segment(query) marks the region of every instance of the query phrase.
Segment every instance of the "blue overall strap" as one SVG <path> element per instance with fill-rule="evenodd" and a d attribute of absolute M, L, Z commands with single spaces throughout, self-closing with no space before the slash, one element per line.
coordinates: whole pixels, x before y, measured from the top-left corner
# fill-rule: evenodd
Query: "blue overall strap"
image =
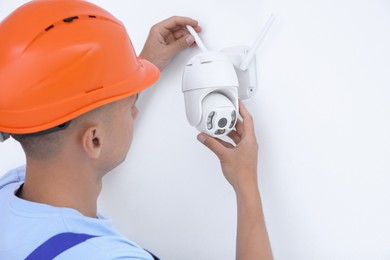
<path fill-rule="evenodd" d="M 86 234 L 68 233 L 61 233 L 52 237 L 42 244 L 37 248 L 28 256 L 27 256 L 26 260 L 51 260 L 65 251 L 91 238 L 97 237 L 90 235 Z"/>
<path fill-rule="evenodd" d="M 153 258 L 155 260 L 160 260 L 160 258 L 159 258 L 149 251 L 145 249 L 144 250 L 150 254 Z"/>

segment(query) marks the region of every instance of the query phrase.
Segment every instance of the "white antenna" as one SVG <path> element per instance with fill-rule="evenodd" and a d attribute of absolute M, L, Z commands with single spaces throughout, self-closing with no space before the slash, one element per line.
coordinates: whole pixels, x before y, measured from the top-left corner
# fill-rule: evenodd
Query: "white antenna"
<path fill-rule="evenodd" d="M 192 26 L 188 25 L 186 26 L 191 35 L 195 38 L 195 41 L 200 49 L 204 52 L 207 52 L 208 50 L 199 36 Z"/>
<path fill-rule="evenodd" d="M 240 69 L 243 71 L 247 70 L 249 66 L 249 65 L 255 56 L 255 53 L 261 44 L 268 32 L 270 28 L 275 20 L 275 14 L 271 14 L 262 30 L 261 31 L 258 37 L 246 56 L 242 62 L 240 66 Z"/>

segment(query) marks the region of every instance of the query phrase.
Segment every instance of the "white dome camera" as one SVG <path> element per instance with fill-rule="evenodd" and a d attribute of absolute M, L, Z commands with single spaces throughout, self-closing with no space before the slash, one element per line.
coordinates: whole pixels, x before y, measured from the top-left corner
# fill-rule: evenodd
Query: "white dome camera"
<path fill-rule="evenodd" d="M 257 81 L 257 74 L 255 52 L 264 38 L 276 17 L 272 14 L 257 39 L 255 43 L 251 48 L 241 46 L 229 48 L 218 52 L 212 51 L 208 51 L 200 38 L 193 28 L 189 26 L 186 27 L 194 37 L 198 46 L 203 52 L 195 56 L 187 63 L 183 73 L 182 90 L 184 94 L 187 118 L 190 124 L 195 127 L 200 131 L 214 137 L 221 137 L 227 135 L 230 131 L 234 129 L 239 114 L 238 99 L 245 99 L 251 97 L 256 87 Z"/>
<path fill-rule="evenodd" d="M 200 131 L 208 134 L 212 136 L 223 136 L 230 132 L 234 127 L 238 113 L 238 87 L 239 83 L 235 71 L 234 67 L 228 57 L 218 52 L 205 52 L 199 54 L 194 57 L 187 63 L 183 76 L 183 89 L 186 106 L 186 112 L 189 123 Z"/>

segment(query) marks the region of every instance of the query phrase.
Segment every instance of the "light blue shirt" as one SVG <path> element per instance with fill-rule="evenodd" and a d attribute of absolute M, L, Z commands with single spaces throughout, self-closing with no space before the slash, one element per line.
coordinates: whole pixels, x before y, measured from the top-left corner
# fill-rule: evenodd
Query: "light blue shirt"
<path fill-rule="evenodd" d="M 25 178 L 25 165 L 9 172 L 0 179 L 0 259 L 24 259 L 39 246 L 52 237 L 60 233 L 68 232 L 81 233 L 97 236 L 86 241 L 71 248 L 59 255 L 56 259 L 126 259 L 153 260 L 152 256 L 136 244 L 127 239 L 117 231 L 110 220 L 102 218 L 90 218 L 73 209 L 67 208 L 54 207 L 49 205 L 31 202 L 19 198 L 14 194 L 23 183 Z"/>

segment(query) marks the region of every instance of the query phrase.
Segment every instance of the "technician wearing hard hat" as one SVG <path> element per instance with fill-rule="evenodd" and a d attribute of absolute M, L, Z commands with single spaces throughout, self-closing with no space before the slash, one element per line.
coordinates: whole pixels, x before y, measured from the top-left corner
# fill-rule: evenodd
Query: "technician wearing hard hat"
<path fill-rule="evenodd" d="M 183 17 L 173 17 L 153 26 L 140 57 L 136 56 L 123 24 L 106 11 L 90 3 L 79 0 L 35 0 L 17 9 L 0 24 L 0 139 L 4 140 L 11 136 L 19 141 L 26 155 L 26 166 L 12 170 L 0 179 L 0 259 L 114 259 L 159 259 L 122 235 L 113 226 L 111 222 L 97 214 L 96 202 L 101 189 L 103 176 L 123 161 L 131 144 L 134 121 L 138 112 L 135 103 L 140 92 L 154 83 L 159 78 L 159 73 L 179 51 L 193 45 L 194 40 L 185 29 L 185 25 L 191 25 L 200 33 L 197 21 Z M 202 134 L 198 135 L 198 139 L 213 151 L 220 159 L 223 173 L 236 192 L 238 213 L 237 244 L 237 259 L 271 259 L 272 255 L 265 227 L 257 181 L 257 144 L 251 116 L 241 103 L 240 109 L 243 120 L 230 135 L 236 147 Z"/>

